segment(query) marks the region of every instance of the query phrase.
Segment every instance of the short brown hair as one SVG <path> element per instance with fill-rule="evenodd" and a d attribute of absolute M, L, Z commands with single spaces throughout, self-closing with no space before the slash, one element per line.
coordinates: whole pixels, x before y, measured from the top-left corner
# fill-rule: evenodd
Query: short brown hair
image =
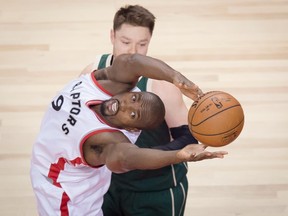
<path fill-rule="evenodd" d="M 139 5 L 127 5 L 125 6 L 120 8 L 116 13 L 114 17 L 113 24 L 113 30 L 115 31 L 119 29 L 120 29 L 121 25 L 125 23 L 128 24 L 135 26 L 147 27 L 152 35 L 154 29 L 155 21 L 155 17 L 150 11 L 143 7 Z"/>

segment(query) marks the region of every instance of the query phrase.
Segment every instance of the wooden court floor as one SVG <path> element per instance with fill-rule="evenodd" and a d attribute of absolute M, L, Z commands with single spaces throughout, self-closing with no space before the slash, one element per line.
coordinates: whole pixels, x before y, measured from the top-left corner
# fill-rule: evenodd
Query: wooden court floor
<path fill-rule="evenodd" d="M 236 141 L 223 149 L 229 151 L 229 155 L 223 160 L 212 160 L 189 164 L 189 189 L 185 216 L 288 216 L 288 0 L 181 0 L 175 1 L 169 0 L 147 1 L 119 0 L 45 0 L 0 0 L 0 215 L 10 216 L 37 215 L 33 192 L 30 185 L 29 166 L 32 145 L 38 130 L 42 116 L 52 96 L 67 82 L 77 76 L 86 65 L 91 62 L 96 54 L 111 52 L 109 37 L 113 15 L 118 8 L 126 4 L 140 4 L 151 10 L 157 17 L 155 32 L 150 46 L 149 55 L 163 60 L 187 76 L 201 87 L 203 91 L 220 90 L 229 92 L 240 101 L 245 112 L 245 125 L 242 133 Z M 188 108 L 193 101 L 184 98 Z"/>

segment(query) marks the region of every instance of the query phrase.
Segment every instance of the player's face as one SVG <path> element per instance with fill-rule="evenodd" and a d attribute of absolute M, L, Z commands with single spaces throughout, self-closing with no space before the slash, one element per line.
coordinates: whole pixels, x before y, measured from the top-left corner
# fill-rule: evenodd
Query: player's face
<path fill-rule="evenodd" d="M 111 42 L 113 46 L 113 54 L 115 58 L 119 55 L 124 54 L 133 54 L 137 53 L 139 54 L 146 55 L 148 51 L 149 44 L 151 39 L 151 35 L 149 29 L 146 27 L 134 26 L 127 24 L 123 24 L 120 29 L 119 29 L 115 31 L 111 30 L 110 39 L 111 37 Z"/>
<path fill-rule="evenodd" d="M 150 94 L 145 93 L 141 92 L 129 92 L 125 93 L 119 94 L 104 102 L 101 107 L 101 112 L 105 119 L 114 125 L 121 128 L 141 128 L 141 125 L 145 124 L 145 122 L 149 122 L 152 115 L 149 112 L 151 104 L 150 105 L 151 98 Z"/>

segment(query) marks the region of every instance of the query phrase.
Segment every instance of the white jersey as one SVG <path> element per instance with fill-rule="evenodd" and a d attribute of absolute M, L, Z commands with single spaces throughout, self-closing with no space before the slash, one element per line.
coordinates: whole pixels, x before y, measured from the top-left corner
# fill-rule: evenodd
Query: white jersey
<path fill-rule="evenodd" d="M 124 133 L 133 144 L 135 142 L 140 133 L 130 132 L 110 127 L 93 111 L 88 106 L 92 104 L 98 104 L 105 100 L 109 99 L 112 95 L 107 91 L 101 87 L 92 74 L 87 74 L 80 77 L 69 83 L 53 100 L 48 108 L 41 125 L 40 132 L 33 147 L 33 151 L 31 163 L 31 175 L 32 183 L 36 196 L 40 215 L 102 215 L 101 207 L 104 195 L 107 191 L 110 183 L 111 172 L 105 165 L 100 167 L 90 167 L 85 161 L 83 157 L 82 146 L 87 138 L 97 133 L 112 131 L 120 131 Z M 134 91 L 140 91 L 135 88 Z"/>

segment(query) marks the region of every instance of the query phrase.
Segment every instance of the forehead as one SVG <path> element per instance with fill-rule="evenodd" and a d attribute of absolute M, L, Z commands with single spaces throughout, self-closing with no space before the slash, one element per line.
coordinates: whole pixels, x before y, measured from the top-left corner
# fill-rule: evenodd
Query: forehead
<path fill-rule="evenodd" d="M 127 24 L 122 24 L 122 26 L 117 30 L 115 32 L 116 37 L 129 39 L 132 40 L 139 40 L 137 41 L 146 40 L 150 40 L 151 36 L 150 32 L 148 27 L 136 26 L 131 25 Z"/>
<path fill-rule="evenodd" d="M 142 92 L 124 92 L 117 94 L 111 97 L 114 98 L 118 98 L 119 99 L 127 97 L 131 97 L 133 95 L 141 93 Z"/>
<path fill-rule="evenodd" d="M 125 92 L 121 94 L 121 95 L 125 97 L 126 96 L 139 95 L 141 95 L 142 97 L 143 93 L 144 92 Z"/>
<path fill-rule="evenodd" d="M 125 99 L 130 98 L 134 96 L 134 95 L 137 96 L 138 100 L 137 101 L 139 102 L 143 100 L 151 100 L 150 93 L 144 92 L 123 92 L 125 93 L 121 93 L 114 96 L 111 98 L 116 98 L 120 101 L 123 100 L 127 100 Z"/>

